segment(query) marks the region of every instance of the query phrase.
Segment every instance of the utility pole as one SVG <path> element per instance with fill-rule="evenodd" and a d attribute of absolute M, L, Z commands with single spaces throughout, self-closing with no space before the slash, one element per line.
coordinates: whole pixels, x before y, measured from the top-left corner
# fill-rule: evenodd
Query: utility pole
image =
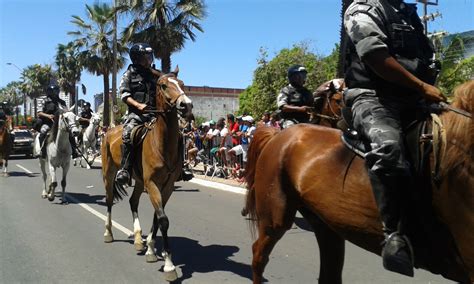
<path fill-rule="evenodd" d="M 430 14 L 428 14 L 428 5 L 438 6 L 438 0 L 435 0 L 435 2 L 427 0 L 418 0 L 416 1 L 423 4 L 423 10 L 424 12 L 422 17 L 420 17 L 421 21 L 423 22 L 425 31 L 425 35 L 428 35 L 428 23 L 429 21 L 433 21 L 435 18 L 443 16 L 442 15 L 442 14 L 438 12 Z"/>
<path fill-rule="evenodd" d="M 110 121 L 112 126 L 116 125 L 115 124 L 115 115 L 118 109 L 117 104 L 117 9 L 116 11 L 117 5 L 117 0 L 114 0 L 114 26 L 113 47 L 113 51 L 112 84 L 112 102 L 111 121 Z"/>

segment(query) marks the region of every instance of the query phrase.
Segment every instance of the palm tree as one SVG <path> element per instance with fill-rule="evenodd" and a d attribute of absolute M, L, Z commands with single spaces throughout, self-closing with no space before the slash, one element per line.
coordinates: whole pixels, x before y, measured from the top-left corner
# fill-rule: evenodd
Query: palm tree
<path fill-rule="evenodd" d="M 79 30 L 67 33 L 76 37 L 74 44 L 81 50 L 80 55 L 81 61 L 88 72 L 98 76 L 103 75 L 104 91 L 104 125 L 109 127 L 110 121 L 110 110 L 109 93 L 110 85 L 109 76 L 112 70 L 113 62 L 113 21 L 115 10 L 109 5 L 105 3 L 102 4 L 86 5 L 86 14 L 89 22 L 84 21 L 81 17 L 74 15 L 72 22 Z M 123 56 L 127 51 L 123 44 L 117 43 L 117 64 L 118 68 L 122 68 L 125 60 Z M 115 101 L 116 98 L 111 98 Z"/>
<path fill-rule="evenodd" d="M 66 95 L 70 94 L 70 105 L 74 104 L 76 97 L 76 87 L 75 89 L 76 82 L 80 81 L 82 68 L 82 65 L 79 59 L 79 51 L 77 47 L 73 42 L 69 42 L 69 43 L 65 45 L 59 43 L 57 47 L 57 52 L 55 56 L 55 63 L 58 69 L 58 86 L 65 91 Z"/>
<path fill-rule="evenodd" d="M 183 48 L 186 40 L 189 39 L 195 42 L 196 36 L 193 29 L 203 32 L 202 28 L 198 21 L 204 19 L 206 14 L 206 7 L 202 0 L 168 0 L 154 1 L 132 0 L 130 3 L 130 10 L 135 20 L 124 30 L 124 38 L 128 41 L 135 42 L 146 42 L 153 48 L 155 57 L 161 59 L 161 68 L 163 72 L 168 73 L 171 69 L 171 55 Z"/>
<path fill-rule="evenodd" d="M 37 110 L 37 98 L 45 94 L 46 89 L 51 82 L 55 77 L 55 75 L 50 65 L 44 66 L 37 64 L 26 67 L 23 71 L 21 79 L 22 79 L 22 83 L 21 88 L 22 92 L 27 95 L 34 100 L 34 115 L 36 118 Z"/>

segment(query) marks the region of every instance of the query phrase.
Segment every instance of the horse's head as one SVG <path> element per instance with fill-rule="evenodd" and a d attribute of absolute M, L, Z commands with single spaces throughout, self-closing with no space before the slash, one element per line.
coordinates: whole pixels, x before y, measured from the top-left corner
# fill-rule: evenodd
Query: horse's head
<path fill-rule="evenodd" d="M 157 97 L 161 96 L 162 94 L 167 106 L 172 108 L 176 107 L 179 113 L 182 117 L 186 117 L 190 115 L 193 107 L 192 102 L 189 98 L 184 91 L 184 85 L 182 81 L 177 78 L 179 71 L 178 66 L 173 72 L 166 74 L 160 76 L 157 81 Z M 159 97 L 156 101 L 159 102 Z"/>
<path fill-rule="evenodd" d="M 343 105 L 343 91 L 345 87 L 344 79 L 333 79 L 333 80 L 326 82 L 319 86 L 313 94 L 316 121 L 324 120 L 328 120 L 332 126 L 334 124 L 339 120 L 341 116 L 341 112 Z"/>
<path fill-rule="evenodd" d="M 65 111 L 67 112 L 62 112 L 59 116 L 59 118 L 61 122 L 60 127 L 62 127 L 66 130 L 69 131 L 75 136 L 79 135 L 80 131 L 78 127 L 78 122 L 79 118 L 74 113 L 70 111 Z"/>
<path fill-rule="evenodd" d="M 99 125 L 100 121 L 100 115 L 96 113 L 92 113 L 92 115 L 90 119 L 90 124 L 94 125 L 96 127 Z"/>

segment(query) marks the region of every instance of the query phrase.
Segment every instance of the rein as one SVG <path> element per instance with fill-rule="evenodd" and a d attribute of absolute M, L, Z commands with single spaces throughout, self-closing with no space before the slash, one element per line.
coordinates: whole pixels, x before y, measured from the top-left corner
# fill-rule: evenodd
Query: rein
<path fill-rule="evenodd" d="M 472 119 L 472 115 L 466 111 L 456 108 L 455 108 L 444 102 L 440 102 L 439 104 L 440 108 L 447 111 L 451 111 L 455 113 Z"/>

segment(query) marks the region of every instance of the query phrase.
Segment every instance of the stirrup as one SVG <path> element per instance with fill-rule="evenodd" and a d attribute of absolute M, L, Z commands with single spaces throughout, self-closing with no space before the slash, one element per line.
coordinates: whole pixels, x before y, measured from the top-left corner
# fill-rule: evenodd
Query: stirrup
<path fill-rule="evenodd" d="M 382 250 L 383 265 L 385 269 L 408 276 L 413 277 L 414 275 L 413 266 L 414 268 L 414 254 L 412 246 L 408 238 L 398 232 L 393 232 L 387 237 L 383 243 L 384 246 Z M 401 242 L 404 245 L 400 246 Z M 402 253 L 400 256 L 400 252 Z"/>
<path fill-rule="evenodd" d="M 116 176 L 115 181 L 121 185 L 125 185 L 129 182 L 130 178 L 130 176 L 129 172 L 125 169 L 121 169 L 117 172 Z"/>

